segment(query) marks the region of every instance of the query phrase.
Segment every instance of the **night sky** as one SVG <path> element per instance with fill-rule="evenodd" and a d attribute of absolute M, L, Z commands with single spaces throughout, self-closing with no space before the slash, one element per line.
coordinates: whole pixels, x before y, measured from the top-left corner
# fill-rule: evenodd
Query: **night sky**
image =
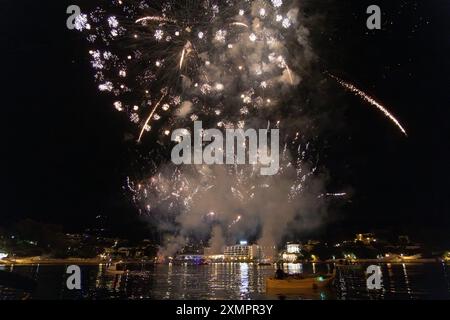
<path fill-rule="evenodd" d="M 449 126 L 449 52 L 450 2 L 441 0 L 427 1 L 338 1 L 318 0 L 315 9 L 326 13 L 322 30 L 312 30 L 314 44 L 320 57 L 319 67 L 337 73 L 356 84 L 388 106 L 407 128 L 410 137 L 404 138 L 394 126 L 375 110 L 337 86 L 332 90 L 336 97 L 334 118 L 328 120 L 333 128 L 327 138 L 331 146 L 323 160 L 330 172 L 331 185 L 348 187 L 352 194 L 351 202 L 330 207 L 329 220 L 319 232 L 331 235 L 388 228 L 397 232 L 444 238 L 450 227 L 448 130 Z M 109 216 L 116 228 L 133 232 L 137 214 L 122 188 L 132 168 L 134 144 L 127 138 L 129 126 L 121 115 L 112 111 L 110 99 L 100 94 L 93 81 L 86 48 L 79 34 L 66 29 L 66 9 L 69 3 L 62 1 L 8 1 L 2 4 L 0 23 L 0 35 L 2 119 L 2 171 L 0 225 L 27 218 L 64 225 L 67 230 L 82 230 L 90 225 L 98 214 Z M 367 5 L 379 4 L 383 11 L 383 31 L 369 31 L 365 27 Z"/>

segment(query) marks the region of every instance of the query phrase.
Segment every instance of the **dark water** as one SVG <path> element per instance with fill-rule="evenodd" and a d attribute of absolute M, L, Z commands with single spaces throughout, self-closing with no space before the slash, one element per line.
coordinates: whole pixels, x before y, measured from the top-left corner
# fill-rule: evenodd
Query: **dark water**
<path fill-rule="evenodd" d="M 367 291 L 364 271 L 367 266 L 358 266 L 339 268 L 334 285 L 329 289 L 317 291 L 310 290 L 306 292 L 284 293 L 265 293 L 265 278 L 274 274 L 275 269 L 271 266 L 260 266 L 253 264 L 214 264 L 203 266 L 176 265 L 136 266 L 136 271 L 127 275 L 117 276 L 105 274 L 105 266 L 90 266 L 82 267 L 82 291 L 69 291 L 66 286 L 65 266 L 18 266 L 10 267 L 0 266 L 3 270 L 16 272 L 36 279 L 38 283 L 37 289 L 31 294 L 31 299 L 192 299 L 196 300 L 211 299 L 230 299 L 253 300 L 278 299 L 337 299 L 341 300 L 368 299 L 450 299 L 450 266 L 443 264 L 382 264 L 383 280 L 383 289 L 376 292 Z M 327 272 L 331 266 L 324 264 L 285 264 L 285 270 L 291 273 Z M 24 293 L 0 286 L 0 299 L 19 299 Z"/>

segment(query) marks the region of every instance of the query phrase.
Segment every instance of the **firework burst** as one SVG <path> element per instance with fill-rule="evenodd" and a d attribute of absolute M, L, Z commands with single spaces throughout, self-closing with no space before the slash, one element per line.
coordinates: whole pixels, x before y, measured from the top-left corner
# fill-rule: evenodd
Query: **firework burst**
<path fill-rule="evenodd" d="M 183 239 L 193 234 L 209 236 L 212 229 L 220 228 L 229 239 L 237 240 L 239 236 L 252 237 L 271 246 L 280 241 L 288 228 L 299 230 L 313 226 L 321 219 L 321 207 L 326 198 L 323 182 L 318 176 L 317 154 L 307 136 L 303 109 L 298 101 L 288 103 L 293 96 L 298 97 L 298 88 L 314 57 L 308 38 L 310 32 L 302 23 L 303 17 L 297 0 L 210 0 L 190 1 L 111 0 L 78 17 L 76 29 L 86 35 L 94 75 L 100 91 L 112 96 L 114 109 L 124 114 L 136 127 L 135 137 L 138 142 L 158 142 L 164 152 L 153 152 L 143 157 L 148 161 L 138 178 L 128 178 L 127 187 L 142 215 L 157 222 L 161 231 L 176 235 L 175 239 Z M 231 166 L 175 166 L 162 156 L 172 145 L 170 139 L 173 129 L 192 128 L 192 121 L 202 120 L 203 125 L 221 130 L 263 127 L 280 129 L 285 144 L 280 161 L 280 170 L 276 176 L 261 176 L 257 165 Z"/>
<path fill-rule="evenodd" d="M 181 125 L 192 120 L 208 121 L 213 124 L 243 121 L 254 118 L 262 107 L 274 107 L 273 101 L 280 101 L 281 87 L 298 85 L 298 77 L 289 66 L 288 59 L 287 40 L 298 25 L 296 11 L 281 1 L 240 1 L 236 0 L 220 1 L 152 1 L 113 1 L 82 15 L 83 21 L 77 29 L 85 33 L 88 40 L 95 49 L 90 49 L 91 61 L 100 91 L 112 94 L 115 99 L 113 106 L 118 111 L 127 113 L 129 119 L 139 127 L 136 137 L 140 142 L 148 131 L 165 137 L 174 125 Z M 247 113 L 236 112 L 241 109 L 246 107 Z"/>

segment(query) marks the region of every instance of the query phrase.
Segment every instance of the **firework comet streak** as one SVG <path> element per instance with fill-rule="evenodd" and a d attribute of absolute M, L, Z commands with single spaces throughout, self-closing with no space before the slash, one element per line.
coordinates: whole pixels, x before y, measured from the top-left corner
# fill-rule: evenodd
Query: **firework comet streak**
<path fill-rule="evenodd" d="M 398 120 L 382 105 L 373 98 L 352 84 L 347 82 L 336 76 L 332 74 L 328 73 L 328 75 L 336 81 L 344 88 L 358 96 L 365 101 L 375 107 L 380 111 L 397 126 L 404 135 L 408 136 L 407 132 Z"/>
<path fill-rule="evenodd" d="M 152 110 L 149 116 L 145 122 L 141 130 L 138 140 L 138 142 L 140 142 L 144 133 L 155 113 L 158 109 L 160 105 L 163 100 L 167 95 L 167 91 L 164 91 L 161 98 L 160 99 Z"/>

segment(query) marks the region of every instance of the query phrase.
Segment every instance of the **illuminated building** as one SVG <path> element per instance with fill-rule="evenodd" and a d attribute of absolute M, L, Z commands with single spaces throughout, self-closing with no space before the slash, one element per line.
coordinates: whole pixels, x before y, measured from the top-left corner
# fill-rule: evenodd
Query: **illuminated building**
<path fill-rule="evenodd" d="M 300 244 L 292 243 L 288 243 L 286 246 L 286 251 L 282 253 L 281 257 L 284 262 L 292 263 L 297 262 L 301 255 L 301 246 Z"/>
<path fill-rule="evenodd" d="M 240 245 L 226 246 L 224 250 L 224 257 L 226 261 L 257 261 L 265 259 L 270 259 L 274 257 L 275 247 L 264 247 L 257 245 L 249 245 L 246 241 L 241 241 Z"/>
<path fill-rule="evenodd" d="M 298 254 L 292 253 L 286 253 L 286 252 L 282 254 L 282 259 L 284 262 L 293 263 L 297 261 L 298 259 Z"/>
<path fill-rule="evenodd" d="M 287 246 L 287 253 L 292 254 L 296 254 L 301 252 L 301 245 L 299 244 L 288 243 Z"/>
<path fill-rule="evenodd" d="M 377 241 L 374 234 L 370 233 L 360 233 L 362 234 L 357 234 L 354 243 L 358 242 L 362 243 L 366 245 L 369 245 Z"/>
<path fill-rule="evenodd" d="M 250 246 L 247 244 L 238 244 L 240 245 L 226 246 L 224 252 L 224 256 L 226 260 L 237 261 L 242 261 L 253 260 L 255 256 L 257 250 L 257 246 Z"/>

